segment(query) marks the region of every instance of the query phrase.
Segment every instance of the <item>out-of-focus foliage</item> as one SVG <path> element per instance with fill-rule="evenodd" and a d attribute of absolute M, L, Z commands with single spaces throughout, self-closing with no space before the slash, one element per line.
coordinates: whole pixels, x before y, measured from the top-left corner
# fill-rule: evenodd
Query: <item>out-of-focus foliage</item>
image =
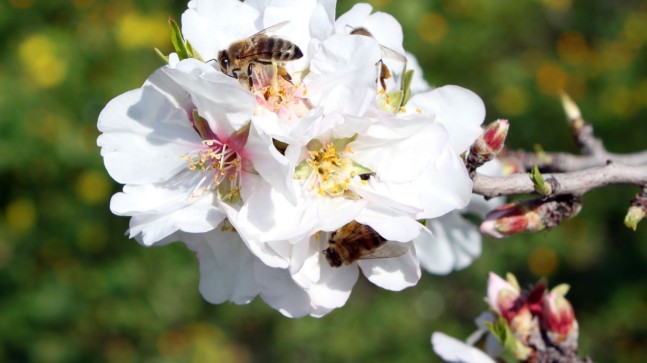
<path fill-rule="evenodd" d="M 436 362 L 428 340 L 434 329 L 465 337 L 474 327 L 472 320 L 483 308 L 487 271 L 516 273 L 520 281 L 532 282 L 546 274 L 553 284 L 565 282 L 573 286 L 569 294 L 581 326 L 581 351 L 599 361 L 636 362 L 647 354 L 647 225 L 640 225 L 635 234 L 621 224 L 628 201 L 637 190 L 630 187 L 608 187 L 585 196 L 583 214 L 553 231 L 499 241 L 485 240 L 483 256 L 469 269 L 444 277 L 424 275 L 418 287 L 394 294 L 360 282 L 347 306 L 321 319 L 288 320 L 258 301 L 247 306 L 209 305 L 202 300 L 197 289 L 197 265 L 192 253 L 179 244 L 147 249 L 123 236 L 128 221 L 109 213 L 109 197 L 121 188 L 106 175 L 96 144 L 98 111 L 114 96 L 139 86 L 160 63 L 152 48 L 170 51 L 167 16 L 179 19 L 185 1 L 123 1 L 89 0 L 58 1 L 8 0 L 0 4 L 0 362 L 266 362 L 358 362 L 363 361 Z M 477 0 L 374 0 L 373 5 L 396 16 L 403 24 L 406 48 L 418 56 L 428 81 L 435 85 L 451 83 L 466 86 L 484 97 L 489 119 L 510 118 L 509 147 L 530 149 L 537 142 L 547 150 L 574 151 L 556 92 L 562 88 L 572 95 L 611 151 L 628 152 L 647 148 L 647 47 L 647 1 L 565 0 L 499 1 Z M 353 2 L 339 1 L 338 14 L 350 8 Z"/>

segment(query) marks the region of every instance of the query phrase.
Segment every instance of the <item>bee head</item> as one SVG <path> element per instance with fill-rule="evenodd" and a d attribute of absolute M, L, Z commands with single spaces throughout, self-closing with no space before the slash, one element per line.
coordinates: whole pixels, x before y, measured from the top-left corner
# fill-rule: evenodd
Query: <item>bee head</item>
<path fill-rule="evenodd" d="M 231 76 L 230 71 L 229 73 L 230 64 L 229 55 L 227 51 L 225 50 L 221 50 L 218 54 L 217 59 L 220 66 L 221 71 L 226 74 Z"/>
<path fill-rule="evenodd" d="M 342 265 L 342 261 L 338 253 L 333 248 L 329 247 L 322 251 L 328 262 L 331 267 L 338 267 Z"/>

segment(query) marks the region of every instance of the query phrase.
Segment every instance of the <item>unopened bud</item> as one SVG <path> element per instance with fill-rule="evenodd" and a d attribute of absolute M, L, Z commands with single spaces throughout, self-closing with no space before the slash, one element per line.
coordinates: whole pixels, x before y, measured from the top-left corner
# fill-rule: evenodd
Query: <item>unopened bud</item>
<path fill-rule="evenodd" d="M 507 120 L 500 119 L 492 123 L 487 126 L 482 136 L 482 137 L 490 151 L 495 156 L 503 149 L 504 143 L 508 133 L 509 127 L 509 121 Z"/>
<path fill-rule="evenodd" d="M 520 232 L 538 232 L 547 229 L 552 229 L 564 221 L 578 214 L 581 209 L 581 198 L 570 195 L 557 195 L 552 197 L 512 202 L 495 209 L 488 214 L 480 226 L 480 231 L 493 237 L 498 238 L 502 238 L 511 236 Z"/>
<path fill-rule="evenodd" d="M 504 146 L 504 144 L 509 128 L 509 124 L 508 120 L 499 119 L 487 125 L 482 134 L 474 142 L 470 148 L 466 164 L 471 174 L 480 166 L 493 159 L 500 153 Z"/>
<path fill-rule="evenodd" d="M 635 231 L 639 222 L 646 216 L 647 212 L 647 188 L 645 188 L 640 192 L 639 192 L 635 198 L 631 201 L 631 205 L 625 218 L 625 225 L 629 228 L 631 228 Z"/>
<path fill-rule="evenodd" d="M 470 154 L 478 158 L 478 162 L 484 163 L 494 158 L 503 148 L 504 144 L 509 128 L 509 121 L 500 119 L 487 125 L 483 132 L 470 148 Z"/>
<path fill-rule="evenodd" d="M 538 214 L 528 208 L 528 204 L 510 203 L 495 209 L 488 214 L 480 226 L 480 231 L 495 238 L 504 238 L 525 231 L 539 231 L 544 229 Z"/>
<path fill-rule="evenodd" d="M 565 291 L 569 290 L 566 285 L 560 285 L 544 296 L 543 322 L 542 323 L 548 337 L 553 344 L 564 349 L 576 349 L 577 345 L 578 331 L 579 331 L 573 308 L 569 301 L 565 297 Z M 566 289 L 561 289 L 562 286 L 566 286 Z"/>
<path fill-rule="evenodd" d="M 574 121 L 574 120 L 581 119 L 582 116 L 579 108 L 573 100 L 565 93 L 561 93 L 561 99 L 563 108 L 570 123 Z"/>
<path fill-rule="evenodd" d="M 630 207 L 624 220 L 624 224 L 629 228 L 635 231 L 639 222 L 644 218 L 646 214 L 642 207 L 633 206 Z"/>
<path fill-rule="evenodd" d="M 509 322 L 512 318 L 513 310 L 518 307 L 517 303 L 520 296 L 520 290 L 519 286 L 503 279 L 495 273 L 490 272 L 488 278 L 487 296 L 487 301 L 492 310 L 504 317 Z"/>

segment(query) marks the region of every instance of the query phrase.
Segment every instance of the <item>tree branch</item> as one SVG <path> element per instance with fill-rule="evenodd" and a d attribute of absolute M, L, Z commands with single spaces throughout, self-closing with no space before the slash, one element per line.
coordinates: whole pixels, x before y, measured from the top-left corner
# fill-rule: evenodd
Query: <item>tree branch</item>
<path fill-rule="evenodd" d="M 553 195 L 571 194 L 580 196 L 593 189 L 612 184 L 630 184 L 642 187 L 647 185 L 647 166 L 634 166 L 617 163 L 610 163 L 606 165 L 593 167 L 585 170 L 563 173 L 544 174 L 544 178 L 554 184 Z M 508 195 L 529 194 L 535 194 L 534 186 L 527 173 L 519 173 L 503 177 L 490 177 L 477 173 L 473 179 L 473 192 L 489 198 Z"/>

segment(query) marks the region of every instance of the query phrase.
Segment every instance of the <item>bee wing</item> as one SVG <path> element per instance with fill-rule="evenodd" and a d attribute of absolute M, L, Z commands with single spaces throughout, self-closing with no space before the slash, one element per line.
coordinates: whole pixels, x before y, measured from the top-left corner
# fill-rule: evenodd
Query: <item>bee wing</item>
<path fill-rule="evenodd" d="M 359 259 L 373 259 L 390 258 L 404 256 L 409 250 L 407 246 L 401 243 L 388 243 L 388 242 L 376 249 L 369 254 L 364 255 Z"/>
<path fill-rule="evenodd" d="M 405 64 L 405 66 L 407 62 L 407 58 L 402 54 L 388 47 L 381 45 L 380 46 L 381 50 L 384 56 L 384 58 L 393 59 L 401 62 Z"/>
<path fill-rule="evenodd" d="M 249 37 L 252 39 L 259 36 L 266 35 L 271 35 L 271 34 L 276 32 L 291 22 L 288 20 L 281 22 L 263 29 Z"/>

